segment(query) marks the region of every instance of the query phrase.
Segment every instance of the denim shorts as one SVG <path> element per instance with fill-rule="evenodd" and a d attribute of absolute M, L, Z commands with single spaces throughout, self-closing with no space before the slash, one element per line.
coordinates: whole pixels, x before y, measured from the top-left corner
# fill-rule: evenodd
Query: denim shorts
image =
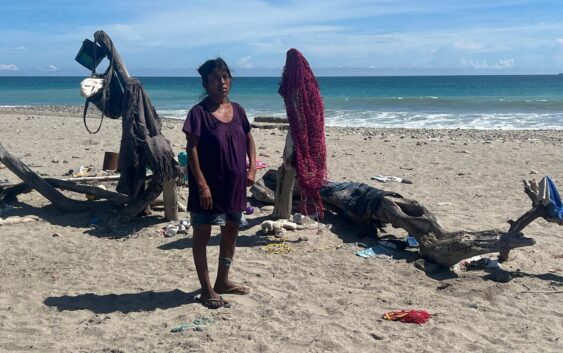
<path fill-rule="evenodd" d="M 242 212 L 217 213 L 213 214 L 191 212 L 191 222 L 193 227 L 206 224 L 210 225 L 225 226 L 227 220 L 235 223 L 240 226 L 243 224 L 243 216 Z"/>

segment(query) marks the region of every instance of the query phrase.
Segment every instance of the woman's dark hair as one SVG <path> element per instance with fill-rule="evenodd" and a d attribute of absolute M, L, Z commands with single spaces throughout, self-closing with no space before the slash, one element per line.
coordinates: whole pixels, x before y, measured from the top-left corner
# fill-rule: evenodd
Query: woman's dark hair
<path fill-rule="evenodd" d="M 198 72 L 202 79 L 204 86 L 207 84 L 208 77 L 213 71 L 217 70 L 226 72 L 229 78 L 232 78 L 229 68 L 227 64 L 222 58 L 218 57 L 219 58 L 208 60 L 204 63 L 198 68 Z"/>

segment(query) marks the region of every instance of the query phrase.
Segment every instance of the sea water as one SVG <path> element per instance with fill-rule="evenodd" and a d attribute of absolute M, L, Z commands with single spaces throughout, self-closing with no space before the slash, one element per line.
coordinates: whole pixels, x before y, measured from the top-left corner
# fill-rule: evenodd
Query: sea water
<path fill-rule="evenodd" d="M 563 75 L 523 75 L 519 76 L 410 76 L 384 77 L 317 77 L 325 107 L 325 118 L 327 126 L 377 127 L 434 128 L 515 129 L 563 129 Z M 0 106 L 55 105 L 81 105 L 85 101 L 79 94 L 79 84 L 83 77 L 0 77 Z M 171 118 L 184 119 L 189 108 L 198 102 L 204 94 L 199 77 L 139 77 L 159 115 Z M 251 120 L 257 116 L 285 117 L 285 106 L 278 92 L 280 77 L 236 77 L 233 82 L 230 99 L 242 104 Z"/>

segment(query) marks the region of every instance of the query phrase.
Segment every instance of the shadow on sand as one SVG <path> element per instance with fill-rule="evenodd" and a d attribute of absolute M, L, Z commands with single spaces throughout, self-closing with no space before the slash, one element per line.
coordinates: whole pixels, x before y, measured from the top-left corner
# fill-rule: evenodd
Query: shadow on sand
<path fill-rule="evenodd" d="M 55 307 L 60 311 L 88 310 L 98 314 L 106 314 L 116 312 L 126 313 L 133 312 L 153 311 L 157 309 L 168 309 L 178 307 L 187 304 L 192 304 L 197 303 L 194 299 L 194 295 L 200 292 L 199 290 L 187 293 L 177 289 L 164 292 L 149 291 L 136 293 L 116 294 L 99 295 L 93 293 L 89 293 L 72 296 L 49 297 L 45 299 L 44 304 L 51 307 Z"/>

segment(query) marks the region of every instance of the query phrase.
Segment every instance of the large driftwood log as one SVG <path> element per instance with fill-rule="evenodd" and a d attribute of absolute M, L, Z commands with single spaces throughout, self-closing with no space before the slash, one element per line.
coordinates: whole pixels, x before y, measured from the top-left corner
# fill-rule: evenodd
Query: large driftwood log
<path fill-rule="evenodd" d="M 50 184 L 35 173 L 30 168 L 8 152 L 0 142 L 0 161 L 11 171 L 15 174 L 29 186 L 37 191 L 51 202 L 63 210 L 73 212 L 91 210 L 100 207 L 100 203 L 92 201 L 80 201 L 71 199 L 65 196 L 57 190 Z"/>
<path fill-rule="evenodd" d="M 96 186 L 77 184 L 71 181 L 52 178 L 44 178 L 42 179 L 55 188 L 61 189 L 92 196 L 96 199 L 106 199 L 117 205 L 122 206 L 128 203 L 130 199 L 127 195 L 107 190 L 102 189 Z M 3 200 L 8 203 L 14 201 L 19 194 L 30 192 L 34 189 L 24 182 L 0 190 L 0 200 Z"/>
<path fill-rule="evenodd" d="M 346 215 L 363 228 L 375 234 L 385 224 L 390 224 L 395 227 L 404 229 L 419 242 L 421 257 L 445 267 L 450 267 L 464 259 L 477 255 L 504 251 L 515 248 L 534 245 L 536 240 L 521 235 L 521 230 L 536 218 L 545 216 L 545 211 L 540 207 L 527 212 L 512 223 L 511 228 L 507 233 L 500 230 L 489 230 L 473 232 L 465 231 L 458 231 L 450 232 L 445 230 L 435 215 L 415 200 L 406 199 L 396 194 L 382 191 L 362 183 L 346 182 L 342 183 L 329 183 L 321 189 L 321 196 L 325 205 Z M 262 198 L 267 198 L 267 193 L 262 190 L 274 187 L 271 179 L 275 177 L 275 172 L 268 171 L 261 183 L 262 187 L 251 190 Z"/>
<path fill-rule="evenodd" d="M 346 182 L 342 183 L 329 183 L 320 190 L 324 202 L 344 212 L 356 222 L 372 228 L 382 224 L 390 224 L 394 227 L 406 230 L 408 234 L 416 238 L 420 246 L 420 255 L 426 259 L 445 267 L 449 267 L 466 258 L 486 253 L 499 252 L 503 249 L 511 249 L 536 244 L 533 239 L 524 237 L 519 234 L 506 233 L 499 230 L 488 230 L 475 232 L 461 231 L 448 232 L 442 226 L 435 215 L 415 200 L 404 199 L 398 195 L 387 194 L 363 183 Z"/>
<path fill-rule="evenodd" d="M 162 193 L 162 185 L 154 174 L 146 190 L 136 197 L 130 198 L 118 193 L 100 189 L 101 188 L 75 184 L 71 182 L 52 178 L 46 180 L 41 178 L 26 165 L 7 151 L 0 142 L 0 160 L 4 165 L 21 179 L 23 183 L 11 187 L 12 196 L 16 191 L 19 193 L 35 189 L 52 203 L 63 210 L 69 212 L 77 212 L 104 209 L 109 216 L 102 225 L 107 226 L 114 226 L 128 221 L 145 210 L 147 206 Z M 103 198 L 108 198 L 112 202 L 104 201 L 81 201 L 68 198 L 54 188 L 57 187 L 81 193 L 94 195 Z"/>

